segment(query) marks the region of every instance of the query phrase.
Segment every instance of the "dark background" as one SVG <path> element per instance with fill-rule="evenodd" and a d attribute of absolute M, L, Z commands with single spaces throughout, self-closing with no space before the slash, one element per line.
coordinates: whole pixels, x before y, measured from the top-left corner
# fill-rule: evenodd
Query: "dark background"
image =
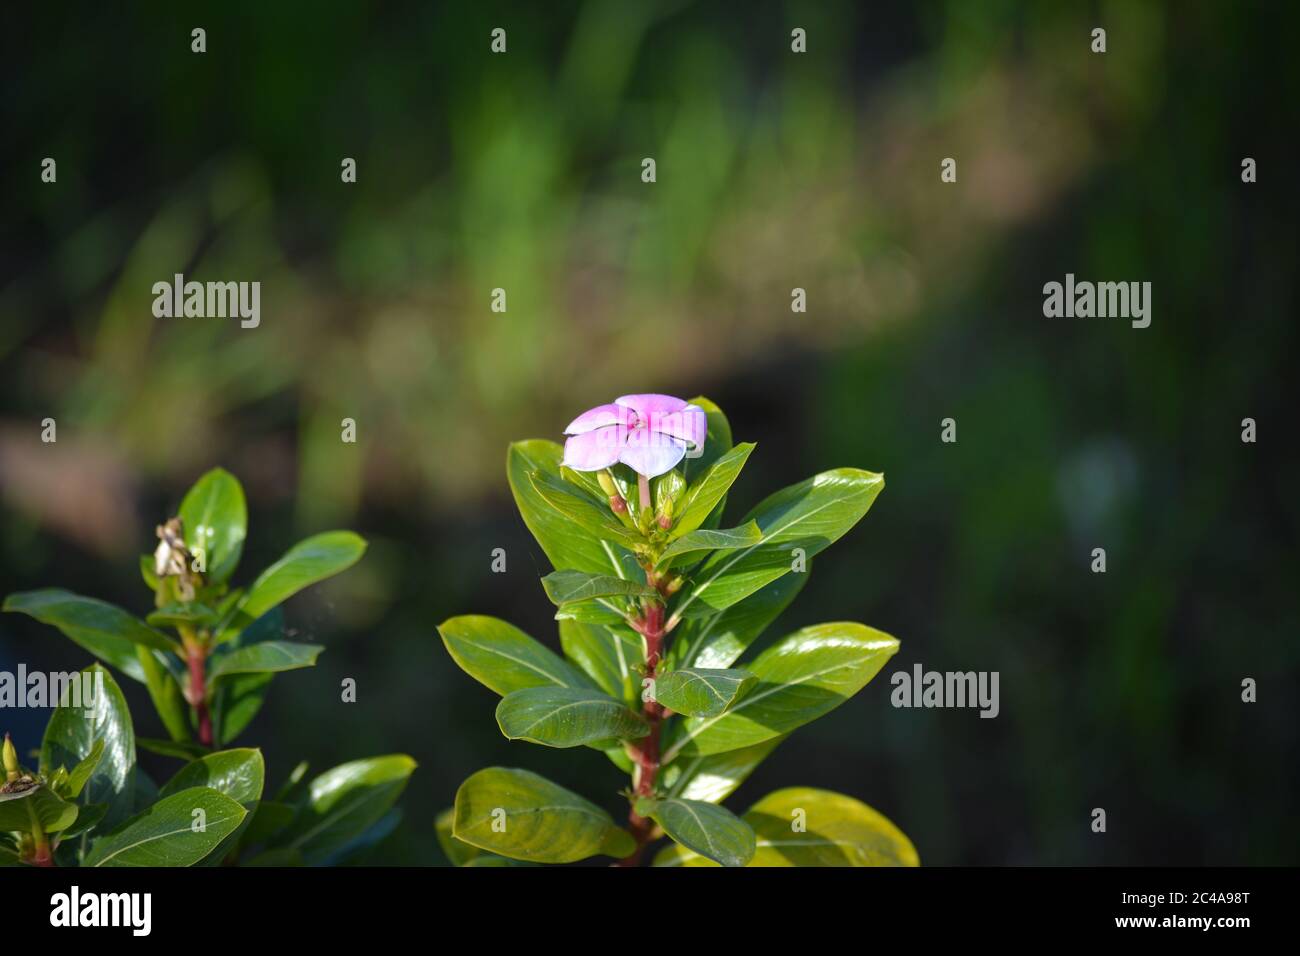
<path fill-rule="evenodd" d="M 858 619 L 899 636 L 903 650 L 861 694 L 778 749 L 728 804 L 738 809 L 778 787 L 802 783 L 851 793 L 886 813 L 913 838 L 924 864 L 1272 864 L 1297 862 L 1297 470 L 1290 390 L 1296 346 L 1295 25 L 1292 5 L 1212 3 L 948 3 L 187 4 L 37 6 L 5 14 L 0 256 L 0 592 L 58 585 L 147 611 L 135 559 L 199 473 L 221 463 L 245 481 L 251 513 L 241 584 L 303 534 L 352 526 L 372 542 L 359 567 L 289 603 L 290 627 L 329 646 L 317 669 L 282 675 L 242 744 L 263 746 L 274 782 L 305 756 L 317 770 L 362 755 L 406 750 L 419 760 L 399 831 L 367 856 L 368 862 L 440 863 L 432 822 L 467 773 L 495 763 L 533 768 L 621 813 L 623 778 L 597 752 L 551 751 L 500 738 L 492 694 L 455 668 L 434 629 L 455 613 L 495 613 L 557 646 L 539 576 L 549 568 L 512 507 L 502 467 L 508 440 L 557 434 L 576 412 L 633 390 L 710 395 L 757 450 L 731 496 L 736 515 L 780 485 L 841 464 L 886 472 L 888 486 L 862 524 L 818 561 L 807 589 L 768 636 L 821 620 Z M 892 709 L 888 674 L 919 662 L 929 669 L 1000 671 L 1002 714 Z M 152 318 L 152 284 L 173 276 L 262 282 L 262 323 Z M 1083 280 L 1152 282 L 1152 324 L 1042 317 L 1042 286 L 1070 272 Z M 79 669 L 87 657 L 52 629 L 9 615 L 0 618 L 0 668 Z M 24 748 L 37 745 L 45 714 L 8 710 L 2 720 Z M 139 733 L 162 735 L 143 688 L 125 681 Z M 340 418 L 358 420 L 358 445 L 338 442 Z M 509 32 L 505 57 L 487 52 L 495 26 Z M 808 289 L 808 314 L 789 312 L 792 287 Z M 1092 27 L 1108 29 L 1108 53 L 1089 52 Z M 358 703 L 338 702 L 344 676 L 358 679 Z M 939 183 L 942 158 L 958 159 L 958 183 Z M 339 182 L 342 157 L 357 158 L 359 182 Z M 43 417 L 58 419 L 58 444 L 39 442 Z M 507 548 L 508 574 L 488 572 L 494 547 Z M 43 157 L 57 158 L 58 184 L 39 182 Z M 808 54 L 789 52 L 794 26 L 808 30 Z M 1259 703 L 1240 702 L 1242 678 L 1259 681 Z M 1107 548 L 1107 574 L 1089 572 L 1092 548 Z M 1108 833 L 1089 831 L 1091 808 L 1107 809 Z M 658 183 L 640 183 L 643 156 L 656 157 Z M 958 420 L 958 443 L 938 441 L 944 417 Z M 492 288 L 507 289 L 508 313 L 488 310 Z M 207 29 L 207 54 L 189 52 L 194 26 Z M 1240 181 L 1244 156 L 1258 161 L 1258 183 Z M 1259 423 L 1256 445 L 1239 440 L 1246 416 Z M 155 778 L 174 767 L 145 756 Z"/>

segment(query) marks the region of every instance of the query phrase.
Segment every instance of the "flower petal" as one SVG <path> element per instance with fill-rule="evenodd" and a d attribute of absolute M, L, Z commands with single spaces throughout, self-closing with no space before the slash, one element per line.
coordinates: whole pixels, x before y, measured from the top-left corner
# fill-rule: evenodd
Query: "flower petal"
<path fill-rule="evenodd" d="M 684 440 L 698 448 L 703 446 L 707 432 L 707 418 L 705 412 L 697 406 L 688 404 L 683 410 L 658 417 L 652 416 L 648 424 L 650 430 Z"/>
<path fill-rule="evenodd" d="M 659 417 L 681 411 L 687 407 L 687 402 L 679 398 L 662 394 L 648 393 L 621 396 L 615 400 L 616 405 L 630 408 L 635 411 L 641 423 L 648 423 L 652 417 Z"/>
<path fill-rule="evenodd" d="M 627 426 L 631 424 L 629 409 L 617 404 L 606 404 L 591 409 L 583 413 L 573 420 L 565 430 L 565 434 L 572 435 L 588 432 L 601 427 L 618 424 Z"/>
<path fill-rule="evenodd" d="M 577 471 L 584 472 L 597 471 L 610 466 L 618 462 L 627 432 L 620 426 L 615 425 L 596 429 L 570 437 L 565 442 L 563 458 L 561 464 Z"/>
<path fill-rule="evenodd" d="M 650 479 L 672 470 L 682 459 L 686 451 L 686 443 L 681 440 L 645 429 L 637 429 L 630 434 L 621 450 L 618 460 Z"/>

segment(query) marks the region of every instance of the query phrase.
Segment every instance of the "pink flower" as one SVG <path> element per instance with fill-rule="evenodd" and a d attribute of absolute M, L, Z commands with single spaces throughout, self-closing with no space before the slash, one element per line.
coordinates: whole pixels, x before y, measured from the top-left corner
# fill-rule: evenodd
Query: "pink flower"
<path fill-rule="evenodd" d="M 621 396 L 612 404 L 598 406 L 578 416 L 565 430 L 566 440 L 562 464 L 574 470 L 584 472 L 599 471 L 620 461 L 648 479 L 669 472 L 685 457 L 689 446 L 697 453 L 703 446 L 707 430 L 707 420 L 703 410 L 678 398 L 655 393 Z"/>

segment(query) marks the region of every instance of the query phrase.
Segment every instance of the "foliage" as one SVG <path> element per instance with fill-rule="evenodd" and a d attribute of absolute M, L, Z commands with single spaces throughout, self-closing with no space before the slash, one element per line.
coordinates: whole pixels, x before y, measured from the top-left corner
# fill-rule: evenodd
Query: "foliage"
<path fill-rule="evenodd" d="M 883 486 L 883 476 L 851 468 L 834 469 L 772 494 L 731 528 L 722 528 L 726 496 L 754 446 L 733 443 L 727 418 L 711 401 L 697 397 L 709 420 L 702 453 L 649 482 L 620 463 L 593 475 L 563 467 L 560 445 L 542 440 L 519 441 L 508 449 L 508 479 L 522 518 L 556 569 L 541 581 L 556 610 L 564 659 L 506 621 L 478 615 L 449 618 L 438 628 L 450 655 L 468 674 L 502 696 L 495 715 L 505 737 L 554 748 L 589 747 L 601 750 L 630 778 L 628 825 L 621 828 L 602 807 L 527 770 L 495 767 L 475 772 L 458 788 L 453 808 L 438 817 L 437 834 L 450 860 L 464 866 L 570 862 L 601 854 L 635 866 L 649 844 L 665 836 L 673 842 L 654 859 L 662 865 L 917 865 L 916 851 L 904 835 L 882 815 L 851 797 L 811 788 L 783 789 L 761 800 L 740 818 L 721 803 L 790 732 L 832 711 L 863 687 L 899 647 L 894 637 L 854 622 L 833 622 L 802 628 L 751 658 L 746 652 L 798 592 L 812 559 L 861 520 Z"/>
<path fill-rule="evenodd" d="M 0 865 L 169 866 L 227 863 L 310 865 L 332 862 L 388 834 L 396 819 L 393 807 L 415 765 L 404 755 L 374 757 L 345 764 L 306 781 L 307 764 L 300 764 L 276 793 L 266 795 L 264 761 L 259 749 L 226 748 L 258 713 L 275 673 L 313 665 L 322 647 L 283 640 L 280 604 L 298 591 L 350 567 L 364 554 L 365 542 L 351 531 L 326 532 L 301 541 L 244 588 L 229 586 L 243 547 L 247 521 L 243 489 L 232 475 L 218 468 L 202 476 L 183 499 L 178 516 L 158 528 L 158 552 L 140 559 L 141 576 L 154 595 L 155 609 L 143 621 L 115 605 L 55 588 L 10 594 L 3 606 L 53 626 L 116 671 L 145 684 L 169 737 L 161 739 L 138 738 L 121 689 L 105 667 L 92 664 L 81 687 L 97 687 L 88 703 L 77 686 L 67 687 L 47 726 L 36 771 L 22 766 L 6 734 L 5 781 L 0 797 Z M 186 761 L 171 779 L 158 788 L 136 764 L 137 747 Z"/>

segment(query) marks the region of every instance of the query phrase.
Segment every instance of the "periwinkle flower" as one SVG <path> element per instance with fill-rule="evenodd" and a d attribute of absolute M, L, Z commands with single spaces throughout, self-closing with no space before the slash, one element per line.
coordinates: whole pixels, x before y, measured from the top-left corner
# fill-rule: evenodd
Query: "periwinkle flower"
<path fill-rule="evenodd" d="M 562 464 L 576 471 L 585 472 L 599 471 L 621 462 L 648 479 L 670 472 L 685 456 L 689 448 L 697 452 L 703 447 L 707 430 L 707 420 L 704 410 L 679 398 L 657 394 L 635 394 L 619 397 L 614 403 L 595 407 L 578 416 L 565 430 L 566 440 Z"/>

